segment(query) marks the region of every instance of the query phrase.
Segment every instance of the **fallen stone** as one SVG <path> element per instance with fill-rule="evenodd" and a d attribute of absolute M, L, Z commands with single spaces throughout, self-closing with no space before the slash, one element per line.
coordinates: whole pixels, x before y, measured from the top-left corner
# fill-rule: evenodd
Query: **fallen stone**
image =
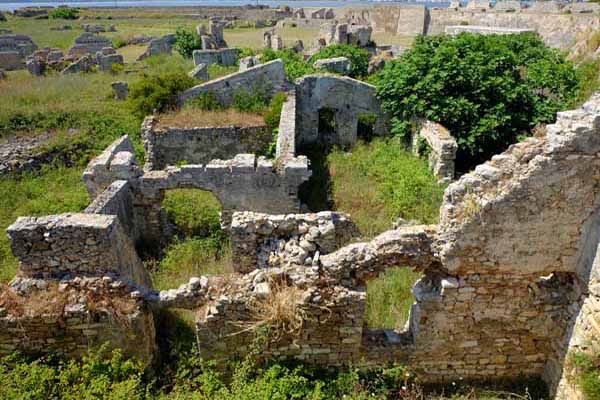
<path fill-rule="evenodd" d="M 201 80 L 206 81 L 209 79 L 208 69 L 208 65 L 204 64 L 198 64 L 193 70 L 189 72 L 189 76 L 193 78 Z"/>

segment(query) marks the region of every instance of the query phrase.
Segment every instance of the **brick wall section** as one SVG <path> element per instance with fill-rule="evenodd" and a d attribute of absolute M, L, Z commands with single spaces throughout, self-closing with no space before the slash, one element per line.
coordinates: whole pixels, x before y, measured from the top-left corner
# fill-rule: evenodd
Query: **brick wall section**
<path fill-rule="evenodd" d="M 212 93 L 222 105 L 228 106 L 232 104 L 236 93 L 242 91 L 252 93 L 255 88 L 266 89 L 270 95 L 274 95 L 275 93 L 285 91 L 286 87 L 286 82 L 285 73 L 282 61 L 279 59 L 252 67 L 244 71 L 234 73 L 205 83 L 186 90 L 180 97 L 180 103 L 197 97 L 204 93 Z"/>
<path fill-rule="evenodd" d="M 169 165 L 176 165 L 184 160 L 189 164 L 205 164 L 214 159 L 229 159 L 238 154 L 247 153 L 259 153 L 265 150 L 273 139 L 270 129 L 265 125 L 249 126 L 197 127 L 189 128 L 155 128 L 156 124 L 148 121 L 149 116 L 143 125 L 142 134 L 146 151 L 146 161 L 144 166 L 146 170 L 163 169 Z"/>
<path fill-rule="evenodd" d="M 21 217 L 7 229 L 13 253 L 19 260 L 19 273 L 24 276 L 35 277 L 59 278 L 68 274 L 96 275 L 106 272 L 113 272 L 140 285 L 151 287 L 151 282 L 131 242 L 115 215 L 82 214 L 72 213 L 41 217 Z"/>

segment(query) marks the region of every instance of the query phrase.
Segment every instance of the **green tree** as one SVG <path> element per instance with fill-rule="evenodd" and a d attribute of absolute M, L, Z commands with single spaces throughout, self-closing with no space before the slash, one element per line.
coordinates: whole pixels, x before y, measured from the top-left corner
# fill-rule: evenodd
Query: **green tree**
<path fill-rule="evenodd" d="M 182 27 L 176 28 L 176 38 L 175 42 L 174 47 L 184 58 L 191 58 L 194 50 L 201 49 L 201 39 L 197 33 L 186 29 Z"/>
<path fill-rule="evenodd" d="M 436 121 L 447 127 L 458 142 L 457 167 L 461 170 L 467 170 L 505 149 L 521 137 L 529 134 L 536 124 L 553 122 L 557 111 L 563 109 L 576 98 L 579 87 L 578 75 L 572 63 L 566 60 L 562 54 L 546 47 L 537 34 L 505 35 L 480 35 L 464 33 L 454 37 L 446 36 L 418 37 L 412 49 L 406 52 L 400 60 L 390 62 L 373 80 L 385 111 L 392 116 L 393 132 L 405 135 L 410 128 L 410 121 L 416 117 Z"/>
<path fill-rule="evenodd" d="M 309 62 L 311 65 L 316 61 L 320 59 L 339 57 L 345 57 L 349 59 L 351 64 L 351 69 L 348 75 L 354 78 L 365 77 L 367 75 L 369 60 L 369 53 L 365 50 L 349 45 L 336 44 L 326 47 L 315 54 L 311 57 Z"/>

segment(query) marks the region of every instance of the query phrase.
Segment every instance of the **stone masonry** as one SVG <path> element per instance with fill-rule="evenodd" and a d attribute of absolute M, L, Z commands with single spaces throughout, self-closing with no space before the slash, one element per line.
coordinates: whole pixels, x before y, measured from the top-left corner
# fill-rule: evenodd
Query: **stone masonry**
<path fill-rule="evenodd" d="M 422 139 L 427 145 L 428 155 L 427 155 L 430 168 L 435 176 L 444 182 L 449 182 L 454 179 L 456 154 L 458 147 L 456 141 L 451 135 L 448 130 L 439 124 L 429 121 L 421 121 L 412 139 L 412 146 L 414 154 L 421 155 L 420 143 Z"/>

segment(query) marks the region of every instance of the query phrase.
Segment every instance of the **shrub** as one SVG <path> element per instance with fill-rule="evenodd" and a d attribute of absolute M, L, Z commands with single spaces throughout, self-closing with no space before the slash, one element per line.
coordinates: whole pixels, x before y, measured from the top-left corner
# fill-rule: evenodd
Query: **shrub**
<path fill-rule="evenodd" d="M 116 50 L 117 49 L 127 46 L 128 44 L 127 40 L 124 39 L 120 37 L 117 37 L 112 40 L 113 46 Z"/>
<path fill-rule="evenodd" d="M 49 14 L 50 18 L 55 19 L 62 19 L 73 20 L 77 19 L 79 14 L 79 10 L 78 8 L 74 8 L 61 6 L 54 9 Z"/>
<path fill-rule="evenodd" d="M 282 92 L 278 92 L 270 101 L 269 106 L 265 113 L 264 119 L 266 124 L 273 130 L 278 128 L 280 120 L 281 113 L 283 105 L 287 98 L 286 94 Z"/>
<path fill-rule="evenodd" d="M 266 108 L 270 98 L 270 91 L 267 83 L 261 82 L 256 82 L 253 87 L 251 92 L 244 89 L 241 89 L 234 92 L 234 95 L 232 107 L 237 110 L 242 112 L 257 113 L 262 113 Z"/>
<path fill-rule="evenodd" d="M 139 118 L 143 118 L 147 115 L 151 114 L 156 110 L 159 112 L 164 112 L 175 107 L 177 103 L 177 97 L 183 91 L 191 87 L 195 84 L 195 80 L 182 71 L 175 71 L 173 72 L 164 72 L 145 76 L 142 80 L 131 85 L 130 93 L 128 100 L 133 113 Z"/>
<path fill-rule="evenodd" d="M 351 69 L 348 75 L 354 78 L 358 78 L 367 76 L 369 60 L 369 53 L 365 50 L 349 45 L 338 44 L 334 45 L 331 45 L 321 50 L 312 56 L 309 60 L 310 65 L 313 65 L 316 60 L 337 57 L 345 57 L 349 59 L 351 63 Z"/>
<path fill-rule="evenodd" d="M 285 68 L 286 76 L 289 81 L 294 81 L 298 78 L 315 72 L 315 69 L 309 64 L 303 60 L 302 55 L 297 53 L 290 49 L 277 51 L 269 49 L 266 49 L 261 56 L 261 62 L 265 63 L 277 59 L 282 59 Z"/>
<path fill-rule="evenodd" d="M 201 49 L 201 42 L 200 38 L 196 32 L 180 27 L 176 29 L 176 38 L 175 42 L 174 47 L 184 58 L 191 58 L 194 50 Z"/>
<path fill-rule="evenodd" d="M 583 393 L 586 400 L 600 400 L 600 370 L 598 360 L 594 357 L 585 353 L 574 353 L 569 356 L 568 362 L 575 368 L 575 373 L 576 383 L 580 388 Z"/>
<path fill-rule="evenodd" d="M 505 149 L 523 135 L 527 135 L 536 124 L 553 122 L 557 111 L 563 109 L 576 97 L 579 85 L 576 72 L 571 62 L 565 60 L 563 55 L 546 47 L 536 34 L 506 35 L 480 35 L 464 33 L 455 37 L 445 36 L 430 36 L 417 38 L 414 47 L 403 55 L 401 60 L 391 61 L 374 79 L 384 110 L 391 114 L 395 132 L 406 132 L 407 122 L 416 117 L 425 118 L 442 123 L 458 141 L 457 167 L 460 171 L 469 169 Z"/>

